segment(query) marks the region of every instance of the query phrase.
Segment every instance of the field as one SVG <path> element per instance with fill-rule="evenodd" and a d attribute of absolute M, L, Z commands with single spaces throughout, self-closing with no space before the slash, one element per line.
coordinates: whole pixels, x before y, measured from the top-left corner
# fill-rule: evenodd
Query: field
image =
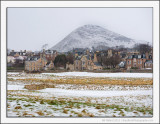
<path fill-rule="evenodd" d="M 153 117 L 152 98 L 152 90 L 153 86 L 152 73 L 102 73 L 80 72 L 74 72 L 52 73 L 31 74 L 21 73 L 8 73 L 7 80 L 7 116 L 10 117 Z"/>

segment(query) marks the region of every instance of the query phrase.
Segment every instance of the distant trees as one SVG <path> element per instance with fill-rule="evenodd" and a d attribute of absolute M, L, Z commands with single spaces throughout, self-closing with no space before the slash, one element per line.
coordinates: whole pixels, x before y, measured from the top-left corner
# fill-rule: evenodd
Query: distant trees
<path fill-rule="evenodd" d="M 14 64 L 12 65 L 15 67 L 24 67 L 24 63 L 23 60 L 17 59 L 16 59 Z"/>
<path fill-rule="evenodd" d="M 66 63 L 68 62 L 69 64 L 73 64 L 74 62 L 74 57 L 72 53 L 68 53 L 67 55 L 64 54 L 58 55 L 55 57 L 54 64 L 56 67 L 66 67 Z"/>
<path fill-rule="evenodd" d="M 60 54 L 62 55 L 58 55 L 55 57 L 54 64 L 56 67 L 65 67 L 67 62 L 67 59 L 65 54 Z"/>
<path fill-rule="evenodd" d="M 67 61 L 69 64 L 73 64 L 74 62 L 74 55 L 72 53 L 68 53 L 67 57 L 66 55 Z"/>
<path fill-rule="evenodd" d="M 108 67 L 115 68 L 117 64 L 118 65 L 119 64 L 121 60 L 119 55 L 113 55 L 113 56 L 108 58 L 105 56 L 102 57 L 102 64 Z"/>
<path fill-rule="evenodd" d="M 110 58 L 111 64 L 112 67 L 115 68 L 117 64 L 118 65 L 119 64 L 121 60 L 119 55 L 115 55 Z"/>
<path fill-rule="evenodd" d="M 145 54 L 146 52 L 150 52 L 151 50 L 151 46 L 147 44 L 138 44 L 134 46 L 134 50 L 136 50 L 140 52 L 140 54 Z"/>
<path fill-rule="evenodd" d="M 151 46 L 150 46 L 146 44 L 140 44 L 139 46 L 139 50 L 141 54 L 145 54 L 146 52 L 150 52 L 151 50 Z"/>
<path fill-rule="evenodd" d="M 45 45 L 42 45 L 41 49 L 44 50 L 42 49 L 47 49 L 48 48 L 48 44 L 43 44 Z"/>

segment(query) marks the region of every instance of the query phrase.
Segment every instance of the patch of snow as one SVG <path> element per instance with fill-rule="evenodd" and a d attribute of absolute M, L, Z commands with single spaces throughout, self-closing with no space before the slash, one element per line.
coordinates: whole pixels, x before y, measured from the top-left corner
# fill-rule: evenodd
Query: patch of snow
<path fill-rule="evenodd" d="M 85 96 L 86 97 L 106 97 L 121 96 L 134 95 L 132 96 L 137 95 L 152 95 L 152 90 L 148 90 L 134 91 L 99 91 L 95 90 L 97 91 L 87 90 L 69 90 L 54 88 L 45 88 L 47 89 L 38 90 L 41 92 L 45 92 L 53 94 L 56 96 L 68 96 L 81 97 Z"/>
<path fill-rule="evenodd" d="M 25 89 L 24 89 L 24 85 L 8 85 L 7 88 L 9 90 L 27 90 Z"/>
<path fill-rule="evenodd" d="M 152 78 L 153 76 L 153 74 L 151 73 L 99 73 L 85 72 L 64 72 L 60 73 L 41 73 L 43 74 L 47 75 L 46 74 L 50 75 L 63 76 L 78 76 L 93 77 L 125 77 L 140 78 Z"/>
<path fill-rule="evenodd" d="M 14 75 L 16 75 L 20 73 L 18 72 L 7 72 L 7 74 Z"/>

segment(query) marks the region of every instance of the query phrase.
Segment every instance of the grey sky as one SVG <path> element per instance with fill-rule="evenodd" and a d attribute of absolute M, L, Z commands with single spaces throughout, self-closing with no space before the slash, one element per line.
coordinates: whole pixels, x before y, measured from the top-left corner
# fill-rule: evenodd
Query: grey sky
<path fill-rule="evenodd" d="M 51 47 L 62 40 L 66 36 L 71 32 L 77 28 L 86 24 L 92 24 L 101 26 L 107 29 L 123 35 L 130 38 L 138 40 L 144 40 L 152 42 L 152 8 L 8 8 L 8 48 L 16 50 L 40 50 L 42 46 L 47 43 Z"/>

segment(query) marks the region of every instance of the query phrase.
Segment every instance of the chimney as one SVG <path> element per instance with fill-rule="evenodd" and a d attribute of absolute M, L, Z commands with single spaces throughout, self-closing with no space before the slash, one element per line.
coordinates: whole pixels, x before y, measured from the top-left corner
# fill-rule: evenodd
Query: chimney
<path fill-rule="evenodd" d="M 86 53 L 88 56 L 89 54 L 89 50 L 87 48 Z"/>
<path fill-rule="evenodd" d="M 149 53 L 147 51 L 145 55 L 147 60 L 149 59 Z"/>
<path fill-rule="evenodd" d="M 43 49 L 43 53 L 45 53 L 45 49 Z"/>
<path fill-rule="evenodd" d="M 95 52 L 94 54 L 94 62 L 99 62 L 97 60 L 97 56 Z"/>
<path fill-rule="evenodd" d="M 110 50 L 112 49 L 108 50 L 108 57 L 112 57 L 112 50 Z"/>
<path fill-rule="evenodd" d="M 40 53 L 40 58 L 42 58 L 42 53 Z"/>

